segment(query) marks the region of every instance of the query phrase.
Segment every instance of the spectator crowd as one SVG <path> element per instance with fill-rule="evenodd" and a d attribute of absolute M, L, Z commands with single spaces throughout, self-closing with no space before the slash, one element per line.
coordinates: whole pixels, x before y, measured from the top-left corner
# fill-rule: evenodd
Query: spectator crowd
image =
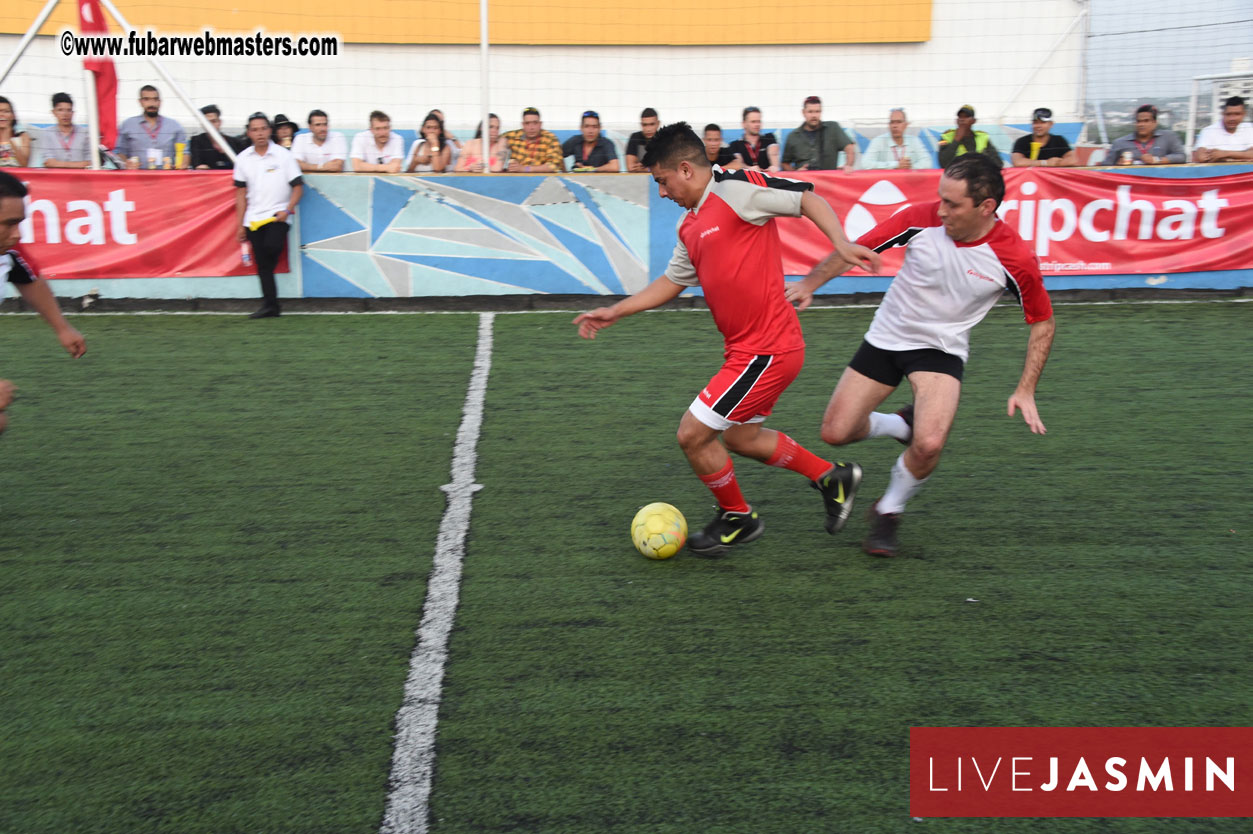
<path fill-rule="evenodd" d="M 562 142 L 544 126 L 540 110 L 530 106 L 522 111 L 520 128 L 503 132 L 498 115 L 490 115 L 486 140 L 480 123 L 473 137 L 464 141 L 446 127 L 442 110 L 428 112 L 408 149 L 386 112 L 375 110 L 368 115 L 368 127 L 350 138 L 331 129 L 330 115 L 317 108 L 308 114 L 305 129 L 281 113 L 271 121 L 273 143 L 291 153 L 301 172 L 442 173 L 646 172 L 641 163 L 645 146 L 662 124 L 656 109 L 647 108 L 640 114 L 640 130 L 629 135 L 622 160 L 614 143 L 602 133 L 600 115 L 593 109 L 582 113 L 578 133 Z M 774 133 L 763 132 L 761 108 L 746 106 L 741 113 L 742 136 L 728 144 L 718 123 L 705 125 L 703 136 L 709 161 L 724 168 L 767 171 L 901 169 L 945 167 L 966 153 L 983 154 L 1000 167 L 1005 160 L 988 133 L 977 128 L 976 107 L 964 103 L 956 112 L 955 126 L 939 135 L 935 158 L 917 135 L 910 133 L 907 112 L 898 106 L 888 111 L 887 131 L 872 138 L 862 153 L 852 133 L 835 120 L 824 120 L 822 99 L 809 95 L 801 105 L 802 122 L 780 143 Z M 252 144 L 247 137 L 223 135 L 221 111 L 213 104 L 199 110 L 218 135 L 206 131 L 189 138 L 182 125 L 162 115 L 158 88 L 146 84 L 139 92 L 140 113 L 121 122 L 115 147 L 100 150 L 112 167 L 134 170 L 234 168 L 235 158 Z M 37 159 L 47 168 L 89 168 L 93 161 L 87 131 L 74 123 L 74 103 L 67 93 L 52 96 L 53 125 L 41 130 L 22 130 L 12 103 L 0 95 L 0 167 L 25 167 Z M 1145 104 L 1137 109 L 1134 131 L 1113 141 L 1100 163 L 1106 165 L 1158 165 L 1184 163 L 1189 160 L 1176 132 L 1159 127 L 1157 106 Z M 1197 163 L 1253 161 L 1253 124 L 1248 123 L 1246 101 L 1234 96 L 1224 102 L 1221 120 L 1201 130 L 1190 160 Z M 1071 167 L 1082 164 L 1067 139 L 1053 132 L 1053 112 L 1046 106 L 1033 111 L 1031 132 L 1015 140 L 1007 158 L 1013 167 Z"/>

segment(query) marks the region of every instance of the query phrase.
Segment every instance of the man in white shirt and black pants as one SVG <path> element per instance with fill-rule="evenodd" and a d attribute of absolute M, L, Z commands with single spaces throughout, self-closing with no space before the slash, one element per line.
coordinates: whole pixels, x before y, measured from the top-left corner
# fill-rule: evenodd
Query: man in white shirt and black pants
<path fill-rule="evenodd" d="M 248 119 L 247 136 L 252 145 L 237 156 L 234 172 L 238 233 L 240 242 L 247 240 L 251 246 L 265 303 L 250 318 L 279 317 L 280 311 L 274 271 L 285 249 L 289 227 L 288 220 L 302 196 L 301 170 L 292 153 L 271 141 L 272 125 L 264 113 L 255 113 Z"/>

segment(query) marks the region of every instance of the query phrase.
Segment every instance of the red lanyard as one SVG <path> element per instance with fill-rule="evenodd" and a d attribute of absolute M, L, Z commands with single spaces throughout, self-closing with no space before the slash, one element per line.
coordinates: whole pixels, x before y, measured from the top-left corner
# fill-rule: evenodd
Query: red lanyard
<path fill-rule="evenodd" d="M 146 120 L 141 120 L 141 126 L 147 134 L 152 142 L 156 144 L 161 131 L 163 121 L 163 117 L 158 117 L 156 129 L 155 131 L 149 130 Z"/>
<path fill-rule="evenodd" d="M 904 151 L 904 147 L 895 144 L 891 144 L 890 146 L 896 161 L 900 162 L 902 158 L 902 154 Z"/>
<path fill-rule="evenodd" d="M 69 152 L 72 148 L 72 147 L 76 133 L 76 127 L 72 127 L 68 140 L 62 138 L 63 135 L 60 130 L 56 130 L 58 141 L 62 144 L 64 151 Z"/>
<path fill-rule="evenodd" d="M 759 138 L 757 147 L 749 143 L 747 139 L 744 140 L 745 147 L 750 159 L 751 165 L 759 167 L 758 165 L 760 138 Z"/>
<path fill-rule="evenodd" d="M 1133 143 L 1139 148 L 1142 155 L 1148 154 L 1154 143 L 1154 137 L 1151 137 L 1147 143 L 1143 143 L 1133 139 Z"/>
<path fill-rule="evenodd" d="M 586 164 L 588 161 L 590 153 L 585 142 L 582 146 L 583 151 L 582 156 L 582 161 Z M 596 144 L 592 144 L 591 152 L 594 152 L 597 146 Z"/>

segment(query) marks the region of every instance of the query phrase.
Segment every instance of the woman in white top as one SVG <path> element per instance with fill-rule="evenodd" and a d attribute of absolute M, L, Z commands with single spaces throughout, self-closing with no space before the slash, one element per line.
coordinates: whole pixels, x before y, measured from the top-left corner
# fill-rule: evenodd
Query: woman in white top
<path fill-rule="evenodd" d="M 412 145 L 409 155 L 409 163 L 405 172 L 427 172 L 442 173 L 448 168 L 451 156 L 451 146 L 444 134 L 443 121 L 432 113 L 428 113 L 424 120 L 419 137 Z"/>
<path fill-rule="evenodd" d="M 16 115 L 11 103 L 7 98 L 0 96 L 0 167 L 26 167 L 29 161 L 30 149 L 30 137 L 28 133 L 18 130 Z"/>
<path fill-rule="evenodd" d="M 474 139 L 465 142 L 455 168 L 457 172 L 480 172 L 484 171 L 483 154 L 482 124 L 479 123 Z M 496 114 L 489 114 L 489 125 L 490 171 L 499 172 L 503 170 L 505 157 L 507 153 L 507 143 L 500 135 L 500 120 Z"/>

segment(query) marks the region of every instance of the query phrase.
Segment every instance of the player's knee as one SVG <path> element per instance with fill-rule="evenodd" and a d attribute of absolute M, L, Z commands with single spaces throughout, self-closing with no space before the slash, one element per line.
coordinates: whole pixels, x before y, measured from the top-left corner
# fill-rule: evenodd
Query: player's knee
<path fill-rule="evenodd" d="M 682 450 L 686 453 L 692 452 L 700 448 L 707 441 L 707 433 L 700 426 L 693 426 L 684 422 L 679 427 L 676 433 L 676 439 Z"/>
<path fill-rule="evenodd" d="M 916 435 L 911 440 L 910 449 L 916 460 L 933 467 L 938 461 L 944 446 L 945 439 L 943 435 Z"/>
<path fill-rule="evenodd" d="M 846 445 L 854 441 L 853 433 L 845 426 L 832 422 L 824 422 L 821 428 L 821 437 L 824 442 L 830 445 L 837 446 Z"/>

